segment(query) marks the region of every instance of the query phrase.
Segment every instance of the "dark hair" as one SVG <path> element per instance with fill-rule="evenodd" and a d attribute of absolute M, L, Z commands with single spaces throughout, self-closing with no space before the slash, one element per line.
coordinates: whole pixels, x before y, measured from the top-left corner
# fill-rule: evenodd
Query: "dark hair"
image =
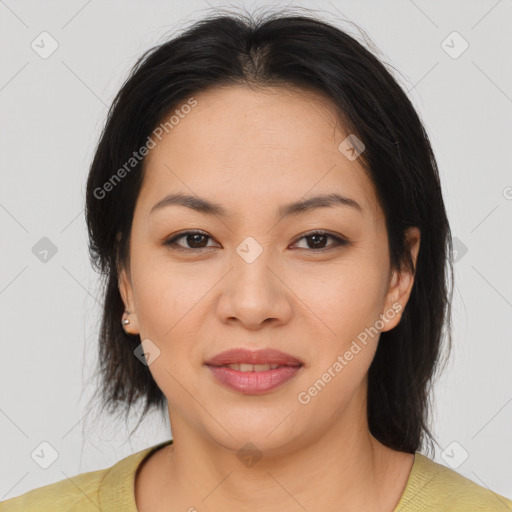
<path fill-rule="evenodd" d="M 178 106 L 200 92 L 216 86 L 241 85 L 254 88 L 271 86 L 294 87 L 316 91 L 329 99 L 348 133 L 356 135 L 366 147 L 358 159 L 373 182 L 386 219 L 391 265 L 395 268 L 409 267 L 415 274 L 413 289 L 399 324 L 393 330 L 381 333 L 377 351 L 369 369 L 367 414 L 371 434 L 383 444 L 396 450 L 413 453 L 427 440 L 431 450 L 433 437 L 429 429 L 430 393 L 435 373 L 439 367 L 444 329 L 447 325 L 449 351 L 451 347 L 451 294 L 453 287 L 452 241 L 441 189 L 437 165 L 425 128 L 407 95 L 381 61 L 352 36 L 314 16 L 270 14 L 256 21 L 251 15 L 231 15 L 223 13 L 202 19 L 175 37 L 145 52 L 138 60 L 113 101 L 90 168 L 86 194 L 86 214 L 92 263 L 104 279 L 104 307 L 99 339 L 99 364 L 101 401 L 112 412 L 124 407 L 126 415 L 133 404 L 143 398 L 145 405 L 141 420 L 152 406 L 165 410 L 166 398 L 155 382 L 148 368 L 133 355 L 141 337 L 125 334 L 121 324 L 124 307 L 118 288 L 119 269 L 129 262 L 129 240 L 134 209 L 143 178 L 144 159 L 134 164 L 132 170 L 113 183 L 114 175 L 146 142 L 156 126 Z M 403 235 L 408 226 L 417 226 L 421 232 L 421 242 L 415 270 Z M 107 198 L 98 197 L 104 194 L 106 182 L 110 184 Z"/>

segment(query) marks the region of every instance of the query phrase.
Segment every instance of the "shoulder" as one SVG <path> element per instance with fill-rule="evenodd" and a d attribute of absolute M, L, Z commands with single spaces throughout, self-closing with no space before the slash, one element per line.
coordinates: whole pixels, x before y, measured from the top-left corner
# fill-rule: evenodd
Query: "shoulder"
<path fill-rule="evenodd" d="M 135 474 L 141 463 L 155 451 L 173 441 L 165 441 L 128 456 L 108 468 L 79 474 L 29 491 L 19 496 L 0 502 L 0 512 L 52 512 L 56 510 L 60 512 L 98 512 L 98 510 L 123 510 L 123 512 L 136 512 L 134 489 Z"/>
<path fill-rule="evenodd" d="M 105 475 L 110 468 L 84 473 L 50 484 L 31 490 L 17 497 L 9 499 L 0 503 L 0 512 L 16 512 L 20 511 L 27 512 L 39 512 L 56 510 L 63 511 L 72 511 L 79 510 L 85 512 L 91 510 L 97 512 L 99 508 L 98 491 Z"/>
<path fill-rule="evenodd" d="M 505 497 L 487 488 L 460 474 L 454 470 L 434 461 L 416 451 L 413 467 L 403 495 L 394 512 L 403 512 L 421 510 L 441 510 L 445 512 L 454 512 L 471 510 L 473 512 L 503 512 L 512 511 L 512 501 Z"/>

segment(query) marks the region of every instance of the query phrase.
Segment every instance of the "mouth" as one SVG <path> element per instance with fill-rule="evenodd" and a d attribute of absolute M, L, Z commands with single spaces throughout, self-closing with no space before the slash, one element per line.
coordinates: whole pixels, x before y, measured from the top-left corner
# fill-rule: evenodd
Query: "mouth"
<path fill-rule="evenodd" d="M 270 392 L 288 382 L 299 374 L 304 363 L 295 357 L 273 349 L 265 349 L 257 351 L 252 351 L 245 349 L 232 349 L 219 354 L 205 363 L 206 367 L 210 370 L 217 383 L 233 391 L 244 394 L 258 395 Z"/>
<path fill-rule="evenodd" d="M 286 367 L 298 367 L 303 365 L 301 364 L 294 365 L 268 364 L 257 364 L 243 363 L 239 364 L 237 363 L 228 364 L 217 366 L 219 368 L 230 368 L 230 369 L 242 372 L 262 372 L 276 369 Z"/>
<path fill-rule="evenodd" d="M 269 349 L 251 350 L 243 348 L 235 348 L 220 353 L 205 362 L 206 365 L 218 367 L 228 366 L 240 371 L 265 371 L 278 368 L 280 366 L 301 366 L 305 364 L 302 361 L 292 355 L 273 349 Z M 236 365 L 240 366 L 237 369 Z"/>

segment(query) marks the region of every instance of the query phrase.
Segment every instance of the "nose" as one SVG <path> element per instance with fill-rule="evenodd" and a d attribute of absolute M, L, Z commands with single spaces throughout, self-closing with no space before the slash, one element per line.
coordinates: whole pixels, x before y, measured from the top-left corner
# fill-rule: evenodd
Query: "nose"
<path fill-rule="evenodd" d="M 270 324 L 277 326 L 286 324 L 290 321 L 293 312 L 292 303 L 292 293 L 286 282 L 286 277 L 283 270 L 272 256 L 269 249 L 263 251 L 254 259 L 246 259 L 238 254 L 233 255 L 232 268 L 221 285 L 221 295 L 217 304 L 217 313 L 221 321 L 225 323 L 240 323 L 245 328 L 251 330 L 258 330 Z"/>

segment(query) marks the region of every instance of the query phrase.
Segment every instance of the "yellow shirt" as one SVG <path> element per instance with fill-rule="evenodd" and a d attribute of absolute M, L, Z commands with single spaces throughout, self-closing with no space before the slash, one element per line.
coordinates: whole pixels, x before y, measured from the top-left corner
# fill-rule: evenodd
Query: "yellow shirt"
<path fill-rule="evenodd" d="M 19 496 L 0 503 L 0 512 L 99 512 L 137 512 L 134 491 L 135 472 L 144 459 L 160 448 L 173 442 L 169 440 L 133 454 L 121 460 L 109 468 L 85 473 L 29 491 Z M 499 512 L 512 511 L 512 501 L 479 485 L 455 471 L 433 461 L 416 451 L 413 465 L 403 494 L 393 512 L 441 511 L 446 512 Z"/>

